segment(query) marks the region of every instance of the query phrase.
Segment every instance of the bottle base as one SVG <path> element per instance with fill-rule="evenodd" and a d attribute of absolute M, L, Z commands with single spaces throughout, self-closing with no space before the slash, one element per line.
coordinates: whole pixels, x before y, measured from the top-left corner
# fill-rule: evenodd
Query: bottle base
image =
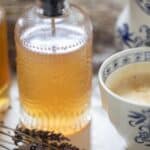
<path fill-rule="evenodd" d="M 57 133 L 61 133 L 65 135 L 65 136 L 69 136 L 74 134 L 80 131 L 85 127 L 86 127 L 89 122 L 90 122 L 91 118 L 90 111 L 88 111 L 81 116 L 80 117 L 64 118 L 60 117 L 62 118 L 51 117 L 47 118 L 48 117 L 37 118 L 29 116 L 26 112 L 22 112 L 20 118 L 21 127 L 22 126 L 30 129 L 34 129 L 48 131 L 53 131 Z"/>

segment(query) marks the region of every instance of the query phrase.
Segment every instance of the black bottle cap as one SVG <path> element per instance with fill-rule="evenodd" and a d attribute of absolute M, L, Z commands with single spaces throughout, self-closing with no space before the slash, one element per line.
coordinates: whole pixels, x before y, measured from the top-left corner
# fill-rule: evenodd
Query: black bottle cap
<path fill-rule="evenodd" d="M 65 7 L 65 3 L 64 5 L 65 0 L 41 0 L 43 9 L 44 9 L 44 14 L 45 16 L 54 17 L 59 16 L 63 14 L 63 11 Z"/>

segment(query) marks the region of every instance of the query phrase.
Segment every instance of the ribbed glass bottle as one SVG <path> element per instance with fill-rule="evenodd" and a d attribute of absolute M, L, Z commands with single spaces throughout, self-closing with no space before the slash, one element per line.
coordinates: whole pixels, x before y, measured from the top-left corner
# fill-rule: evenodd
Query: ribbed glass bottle
<path fill-rule="evenodd" d="M 92 65 L 91 61 L 92 55 L 92 26 L 90 20 L 81 9 L 73 5 L 69 5 L 67 1 L 61 0 L 37 0 L 37 5 L 28 10 L 18 21 L 16 26 L 15 35 L 17 51 L 17 65 L 19 86 L 21 105 L 22 109 L 21 114 L 21 121 L 26 127 L 47 130 L 53 130 L 57 132 L 60 132 L 66 135 L 75 133 L 84 127 L 89 122 L 90 118 L 89 112 L 90 110 L 91 88 L 92 74 Z"/>

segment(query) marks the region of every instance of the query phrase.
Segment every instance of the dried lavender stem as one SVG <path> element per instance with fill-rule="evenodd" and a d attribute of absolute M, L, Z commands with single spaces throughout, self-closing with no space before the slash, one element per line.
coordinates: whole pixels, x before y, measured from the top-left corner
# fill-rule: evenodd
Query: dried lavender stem
<path fill-rule="evenodd" d="M 51 150 L 51 149 L 55 150 L 59 150 L 60 148 L 64 149 L 65 148 L 70 149 L 79 150 L 79 149 L 75 147 L 68 143 L 62 143 L 63 139 L 65 142 L 66 140 L 69 141 L 67 138 L 63 137 L 63 135 L 59 134 L 55 134 L 52 132 L 46 132 L 42 131 L 30 130 L 25 128 L 25 131 L 24 128 L 19 128 L 13 129 L 9 127 L 4 125 L 4 124 L 0 122 L 0 126 L 1 130 L 0 131 L 0 135 L 8 136 L 12 141 L 13 139 L 14 143 L 13 145 L 11 142 L 0 139 L 0 142 L 4 142 L 0 145 L 0 149 L 8 150 L 12 150 L 13 149 L 8 148 L 7 145 L 13 146 L 17 148 L 13 150 L 16 150 L 24 150 L 27 148 L 32 148 L 32 146 L 36 146 L 36 148 Z M 54 142 L 52 142 L 56 140 L 57 142 L 58 140 L 58 144 Z M 50 139 L 44 139 L 47 137 L 50 137 Z M 23 147 L 22 148 L 20 144 L 22 144 Z M 43 137 L 44 133 L 46 135 Z M 46 142 L 44 141 L 45 140 L 46 140 Z"/>
<path fill-rule="evenodd" d="M 6 150 L 12 150 L 10 149 L 9 148 L 5 146 L 0 144 L 0 147 Z"/>
<path fill-rule="evenodd" d="M 7 141 L 3 139 L 0 139 L 1 142 L 6 143 L 10 145 L 13 145 L 14 147 L 14 143 Z"/>
<path fill-rule="evenodd" d="M 2 131 L 0 131 L 0 134 L 7 136 L 13 139 L 14 137 L 15 139 L 15 137 L 9 134 Z M 27 144 L 30 142 L 32 141 L 30 141 L 26 139 L 27 140 L 23 139 L 22 143 Z M 31 137 L 30 136 L 30 138 L 31 138 Z"/>
<path fill-rule="evenodd" d="M 0 127 L 6 129 L 10 130 L 14 132 L 15 130 L 2 124 L 0 122 Z"/>
<path fill-rule="evenodd" d="M 50 147 L 47 143 L 45 143 L 40 141 L 40 140 L 32 138 L 32 136 L 30 136 L 24 133 L 17 131 L 15 132 L 17 132 L 26 137 L 27 138 L 29 139 L 23 139 L 22 143 L 27 144 L 30 142 L 38 142 L 42 144 L 43 144 L 49 148 L 53 148 L 53 150 L 57 150 L 57 148 L 51 145 Z M 15 130 L 11 128 L 4 125 L 1 125 L 0 123 L 0 127 L 6 129 L 10 130 L 14 132 L 16 131 Z M 5 135 L 11 138 L 15 138 L 15 137 L 6 133 L 2 131 L 0 131 L 0 135 L 1 134 Z"/>
<path fill-rule="evenodd" d="M 33 138 L 31 136 L 27 135 L 28 134 L 22 133 L 22 132 L 16 131 L 17 132 L 23 135 L 23 136 L 25 136 L 26 138 L 28 138 L 28 140 L 26 139 L 26 142 L 31 142 L 31 141 L 34 142 L 37 141 L 37 140 L 36 140 Z M 5 129 L 11 130 L 11 131 L 15 132 L 15 130 L 11 128 L 4 125 L 0 125 L 0 127 Z M 8 135 L 9 137 L 14 138 L 14 136 Z M 39 139 L 38 142 L 42 142 Z M 4 134 L 2 133 L 2 134 Z M 31 139 L 29 140 L 29 139 Z M 0 131 L 1 132 L 1 131 Z M 25 139 L 24 140 L 25 140 Z"/>
<path fill-rule="evenodd" d="M 0 131 L 0 134 L 13 138 L 13 136 L 8 134 L 9 133 L 6 133 L 2 131 Z"/>

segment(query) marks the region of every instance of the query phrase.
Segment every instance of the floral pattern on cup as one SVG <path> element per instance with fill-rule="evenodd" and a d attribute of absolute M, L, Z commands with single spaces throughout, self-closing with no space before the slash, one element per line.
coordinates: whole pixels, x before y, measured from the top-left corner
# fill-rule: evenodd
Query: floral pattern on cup
<path fill-rule="evenodd" d="M 103 81 L 106 81 L 108 77 L 111 73 L 115 71 L 119 68 L 126 65 L 134 63 L 143 62 L 150 62 L 150 51 L 144 52 L 139 52 L 141 51 L 134 53 L 130 54 L 129 52 L 129 54 L 125 54 L 124 56 L 116 58 L 117 59 L 114 59 L 112 63 L 107 64 L 105 68 L 104 67 L 103 76 Z"/>
<path fill-rule="evenodd" d="M 138 128 L 139 132 L 138 133 L 135 137 L 135 142 L 140 144 L 144 144 L 145 146 L 150 147 L 150 110 L 142 110 L 144 111 L 140 112 L 131 111 L 128 117 L 132 120 L 129 121 L 129 124 L 131 127 Z"/>
<path fill-rule="evenodd" d="M 148 0 L 136 0 L 137 3 L 142 10 L 149 15 L 150 15 L 150 1 Z"/>
<path fill-rule="evenodd" d="M 123 25 L 118 28 L 118 33 L 119 37 L 124 44 L 129 48 L 138 47 L 145 45 L 146 46 L 150 46 L 150 26 L 146 25 L 141 25 L 138 32 L 139 32 L 140 35 L 136 35 L 136 33 L 132 32 L 131 31 L 129 25 L 126 23 L 123 24 Z"/>

